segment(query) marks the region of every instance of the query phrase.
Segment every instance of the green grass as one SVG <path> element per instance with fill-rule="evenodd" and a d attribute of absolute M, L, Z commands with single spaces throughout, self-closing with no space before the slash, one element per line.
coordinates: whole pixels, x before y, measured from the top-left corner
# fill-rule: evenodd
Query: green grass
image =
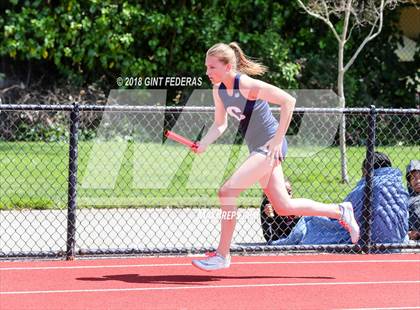
<path fill-rule="evenodd" d="M 207 153 L 198 156 L 177 145 L 168 145 L 115 142 L 94 143 L 82 141 L 79 145 L 78 202 L 79 207 L 102 207 L 177 206 L 218 205 L 216 193 L 218 188 L 244 160 L 248 153 L 246 147 L 231 147 L 227 145 L 212 145 Z M 46 209 L 65 208 L 67 201 L 68 157 L 68 145 L 64 143 L 22 142 L 0 142 L 0 209 L 6 210 L 17 209 Z M 341 201 L 349 192 L 361 177 L 361 166 L 366 150 L 362 147 L 348 147 L 348 169 L 350 184 L 341 184 L 340 179 L 340 164 L 338 148 L 327 148 L 309 157 L 296 157 L 306 153 L 304 149 L 290 148 L 289 157 L 284 164 L 285 175 L 291 180 L 295 197 L 303 197 L 325 202 Z M 377 149 L 389 155 L 394 166 L 404 171 L 409 160 L 418 157 L 418 147 L 398 146 Z M 262 192 L 256 185 L 241 195 L 240 204 L 258 206 Z"/>

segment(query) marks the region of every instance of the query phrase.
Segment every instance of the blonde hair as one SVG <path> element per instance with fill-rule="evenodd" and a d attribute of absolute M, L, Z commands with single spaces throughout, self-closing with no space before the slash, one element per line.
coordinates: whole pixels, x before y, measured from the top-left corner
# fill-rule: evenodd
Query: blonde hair
<path fill-rule="evenodd" d="M 232 64 L 235 71 L 239 71 L 240 72 L 251 76 L 256 75 L 261 75 L 268 71 L 268 68 L 262 64 L 246 56 L 240 47 L 237 42 L 232 42 L 228 44 L 222 43 L 218 43 L 214 45 L 207 51 L 206 55 L 216 57 L 225 64 Z"/>

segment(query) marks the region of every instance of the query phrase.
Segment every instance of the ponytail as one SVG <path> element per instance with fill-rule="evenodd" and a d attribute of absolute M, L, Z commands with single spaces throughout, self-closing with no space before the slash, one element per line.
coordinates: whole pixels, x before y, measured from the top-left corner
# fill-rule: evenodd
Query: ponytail
<path fill-rule="evenodd" d="M 237 42 L 232 42 L 228 44 L 220 43 L 216 44 L 210 48 L 207 52 L 207 56 L 215 56 L 221 61 L 226 64 L 231 63 L 235 70 L 250 76 L 261 75 L 268 71 L 267 67 L 260 63 L 247 57 L 239 46 Z"/>
<path fill-rule="evenodd" d="M 244 53 L 240 47 L 236 42 L 231 42 L 230 44 L 229 42 L 229 47 L 234 51 L 236 59 L 237 67 L 237 71 L 244 73 L 250 76 L 257 75 L 262 75 L 268 71 L 268 68 L 262 64 L 254 60 L 252 60 L 244 54 Z"/>

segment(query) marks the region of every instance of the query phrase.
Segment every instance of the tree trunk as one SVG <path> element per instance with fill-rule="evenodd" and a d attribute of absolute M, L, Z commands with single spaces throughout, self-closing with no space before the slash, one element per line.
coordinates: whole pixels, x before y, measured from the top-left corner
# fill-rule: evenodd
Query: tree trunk
<path fill-rule="evenodd" d="M 344 112 L 341 116 L 339 128 L 340 157 L 341 161 L 341 179 L 342 183 L 348 184 L 349 180 L 347 170 L 346 144 L 346 120 Z M 338 73 L 338 81 L 337 85 L 338 89 L 339 103 L 340 108 L 345 108 L 344 82 L 344 42 L 340 41 L 339 44 L 339 50 Z"/>

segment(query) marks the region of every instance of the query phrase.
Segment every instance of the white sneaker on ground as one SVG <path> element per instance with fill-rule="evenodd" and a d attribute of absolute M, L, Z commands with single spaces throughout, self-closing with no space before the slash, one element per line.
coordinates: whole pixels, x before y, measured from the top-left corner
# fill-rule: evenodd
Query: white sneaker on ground
<path fill-rule="evenodd" d="M 204 259 L 198 259 L 192 260 L 193 267 L 194 266 L 205 271 L 211 271 L 228 268 L 230 267 L 231 258 L 229 254 L 226 258 L 222 256 L 218 253 L 216 252 L 212 252 L 210 253 L 206 253 L 206 258 Z"/>
<path fill-rule="evenodd" d="M 350 234 L 352 243 L 355 244 L 357 243 L 360 237 L 360 230 L 359 226 L 356 221 L 354 214 L 353 207 L 351 202 L 344 202 L 340 204 L 339 205 L 341 216 L 339 222 Z"/>

